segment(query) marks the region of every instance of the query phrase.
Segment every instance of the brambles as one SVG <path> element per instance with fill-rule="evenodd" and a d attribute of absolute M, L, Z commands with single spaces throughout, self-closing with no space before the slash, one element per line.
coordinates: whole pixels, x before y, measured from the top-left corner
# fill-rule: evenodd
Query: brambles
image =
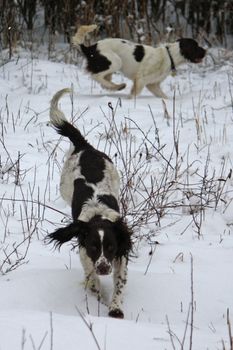
<path fill-rule="evenodd" d="M 164 143 L 150 105 L 148 109 L 149 126 L 148 130 L 142 129 L 138 121 L 133 120 L 130 115 L 118 123 L 119 115 L 121 111 L 122 102 L 119 98 L 115 105 L 111 103 L 101 109 L 104 119 L 104 124 L 99 122 L 91 126 L 90 131 L 81 130 L 85 136 L 98 131 L 98 147 L 112 157 L 121 175 L 121 184 L 120 199 L 122 215 L 126 217 L 134 232 L 135 246 L 139 246 L 142 239 L 150 245 L 157 244 L 157 234 L 166 231 L 167 225 L 172 226 L 183 220 L 184 216 L 190 217 L 190 224 L 178 232 L 182 236 L 191 225 L 198 238 L 203 235 L 202 226 L 205 219 L 206 212 L 210 211 L 224 210 L 229 204 L 231 200 L 230 190 L 228 185 L 231 180 L 231 169 L 229 169 L 227 157 L 223 157 L 220 166 L 216 169 L 212 167 L 208 139 L 205 127 L 208 123 L 208 114 L 199 107 L 199 98 L 197 105 L 193 104 L 194 138 L 197 115 L 200 127 L 196 128 L 196 140 L 192 149 L 190 145 L 184 146 L 181 142 L 183 115 L 176 113 L 176 98 L 174 93 L 172 112 L 163 104 L 169 123 L 166 127 L 169 135 L 169 144 Z M 58 183 L 54 189 L 53 183 L 54 173 L 60 173 L 62 157 L 65 150 L 60 146 L 61 140 L 60 136 L 56 142 L 46 141 L 41 132 L 41 139 L 29 146 L 38 149 L 38 153 L 45 154 L 48 158 L 43 173 L 44 182 L 42 187 L 38 185 L 38 171 L 37 166 L 25 168 L 24 155 L 19 150 L 17 157 L 12 157 L 10 148 L 6 146 L 7 134 L 6 125 L 10 124 L 14 134 L 18 133 L 18 128 L 24 133 L 34 128 L 34 123 L 38 123 L 38 113 L 32 110 L 23 125 L 20 111 L 10 117 L 9 106 L 7 106 L 2 132 L 1 143 L 3 150 L 0 166 L 0 175 L 2 184 L 12 184 L 13 188 L 11 196 L 2 195 L 1 200 L 2 205 L 1 216 L 5 229 L 3 244 L 7 241 L 7 236 L 11 235 L 10 223 L 12 216 L 17 215 L 21 224 L 22 238 L 13 242 L 12 249 L 8 246 L 4 252 L 5 256 L 4 262 L 1 267 L 1 272 L 5 273 L 21 264 L 26 258 L 28 248 L 32 237 L 42 238 L 40 232 L 48 218 L 47 212 L 52 210 L 64 217 L 70 217 L 49 203 L 59 194 Z M 80 124 L 85 116 L 81 114 L 78 121 Z M 226 135 L 223 131 L 222 142 L 226 142 Z M 74 107 L 72 98 L 72 115 L 74 115 Z M 24 246 L 24 253 L 17 252 Z M 15 255 L 16 259 L 8 259 Z"/>

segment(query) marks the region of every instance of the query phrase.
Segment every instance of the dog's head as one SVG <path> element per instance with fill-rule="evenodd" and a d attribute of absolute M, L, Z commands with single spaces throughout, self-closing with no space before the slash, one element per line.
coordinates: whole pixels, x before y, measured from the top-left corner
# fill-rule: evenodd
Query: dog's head
<path fill-rule="evenodd" d="M 188 38 L 183 38 L 178 40 L 180 48 L 180 52 L 183 57 L 187 60 L 193 63 L 200 63 L 205 56 L 206 52 L 206 50 L 198 45 L 198 44 L 194 39 Z"/>
<path fill-rule="evenodd" d="M 96 273 L 100 275 L 106 275 L 111 273 L 112 269 L 112 265 L 114 258 L 128 257 L 132 245 L 131 240 L 131 231 L 120 217 L 117 221 L 113 222 L 106 219 L 102 219 L 100 216 L 96 216 L 88 222 L 85 222 L 78 220 L 67 226 L 59 229 L 48 235 L 47 239 L 51 242 L 54 241 L 56 247 L 60 248 L 62 244 L 74 238 L 78 238 L 78 245 L 86 250 L 87 255 L 91 260 L 94 266 Z"/>

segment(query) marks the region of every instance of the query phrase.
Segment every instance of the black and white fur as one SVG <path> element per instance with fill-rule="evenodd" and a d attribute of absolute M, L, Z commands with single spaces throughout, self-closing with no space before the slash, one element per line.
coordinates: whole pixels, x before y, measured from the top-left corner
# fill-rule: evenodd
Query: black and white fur
<path fill-rule="evenodd" d="M 54 241 L 58 248 L 64 243 L 76 237 L 79 248 L 80 259 L 84 270 L 86 286 L 97 295 L 98 299 L 101 300 L 100 283 L 98 275 L 105 275 L 109 274 L 113 271 L 113 276 L 114 286 L 112 300 L 109 306 L 109 315 L 113 317 L 121 318 L 125 317 L 121 308 L 124 287 L 127 280 L 127 268 L 128 256 L 131 249 L 131 232 L 120 215 L 118 198 L 119 188 L 119 175 L 114 165 L 107 155 L 97 150 L 89 144 L 81 134 L 79 130 L 69 123 L 66 119 L 62 111 L 58 109 L 58 100 L 66 93 L 70 93 L 70 89 L 63 89 L 55 94 L 51 101 L 50 114 L 51 123 L 58 133 L 70 139 L 71 145 L 61 175 L 60 190 L 62 198 L 72 207 L 72 212 L 73 222 L 69 225 L 59 229 L 48 235 L 49 242 Z"/>
<path fill-rule="evenodd" d="M 80 47 L 82 52 L 87 60 L 87 71 L 91 74 L 92 78 L 102 85 L 104 88 L 112 90 L 121 90 L 126 87 L 126 83 L 116 84 L 112 82 L 112 74 L 118 71 L 122 72 L 126 77 L 133 81 L 133 85 L 131 90 L 130 97 L 134 97 L 140 94 L 144 86 L 154 95 L 161 98 L 168 98 L 161 89 L 160 84 L 170 73 L 175 73 L 176 67 L 188 61 L 195 63 L 201 62 L 206 53 L 205 49 L 199 46 L 195 40 L 188 38 L 182 38 L 173 43 L 169 43 L 163 46 L 155 48 L 147 45 L 136 44 L 127 40 L 116 38 L 109 38 L 99 41 L 93 45 L 89 46 L 84 45 L 87 34 L 97 29 L 95 25 L 89 26 L 81 26 L 75 35 L 72 40 L 74 46 Z"/>

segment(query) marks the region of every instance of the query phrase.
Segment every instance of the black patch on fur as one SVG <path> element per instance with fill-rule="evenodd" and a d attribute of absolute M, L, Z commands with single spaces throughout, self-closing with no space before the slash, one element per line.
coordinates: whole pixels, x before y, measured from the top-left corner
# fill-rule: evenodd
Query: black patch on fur
<path fill-rule="evenodd" d="M 104 153 L 100 151 L 95 149 L 82 135 L 78 129 L 67 121 L 63 121 L 62 124 L 54 126 L 54 127 L 58 134 L 62 135 L 63 136 L 68 137 L 73 144 L 75 149 L 74 148 L 73 154 L 80 152 L 80 151 L 85 150 L 89 151 L 91 155 L 90 158 L 91 160 L 93 157 L 93 155 L 95 155 L 94 157 L 106 159 L 112 163 L 112 160 Z"/>
<path fill-rule="evenodd" d="M 99 202 L 105 204 L 107 207 L 112 209 L 118 212 L 119 212 L 119 207 L 118 203 L 116 199 L 113 195 L 98 195 L 97 199 L 98 199 Z"/>
<path fill-rule="evenodd" d="M 75 148 L 74 153 L 77 153 L 84 149 L 91 149 L 93 148 L 88 142 L 82 135 L 78 129 L 68 122 L 67 121 L 63 121 L 63 123 L 54 127 L 58 133 L 59 134 L 63 136 L 68 137 L 73 144 Z"/>
<path fill-rule="evenodd" d="M 87 230 L 85 236 L 80 236 L 85 238 L 83 240 L 79 239 L 79 243 L 81 246 L 86 248 L 87 254 L 91 259 L 94 263 L 99 257 L 102 251 L 107 260 L 111 262 L 115 258 L 119 259 L 123 257 L 128 259 L 130 251 L 132 250 L 132 243 L 131 238 L 132 232 L 123 221 L 121 218 L 114 222 L 104 219 L 100 216 L 96 214 L 87 224 L 86 222 Z M 104 232 L 103 239 L 103 244 L 101 242 L 98 230 L 102 230 Z"/>
<path fill-rule="evenodd" d="M 199 63 L 204 57 L 206 53 L 206 50 L 199 46 L 197 42 L 193 39 L 189 38 L 183 38 L 178 40 L 180 48 L 180 52 L 183 57 L 193 63 Z"/>
<path fill-rule="evenodd" d="M 136 61 L 139 62 L 141 62 L 145 54 L 145 50 L 143 46 L 144 45 L 136 45 L 135 49 L 133 53 L 134 56 Z"/>
<path fill-rule="evenodd" d="M 111 60 L 110 62 L 104 55 L 102 55 L 98 49 L 98 45 L 97 43 L 88 47 L 87 47 L 82 44 L 80 46 L 83 53 L 87 59 L 87 70 L 91 73 L 95 74 L 108 70 L 111 64 Z"/>
<path fill-rule="evenodd" d="M 88 234 L 87 234 L 85 239 L 82 243 L 82 248 L 83 246 L 86 250 L 87 254 L 92 261 L 94 264 L 99 257 L 100 257 L 102 250 L 101 246 L 101 242 L 99 234 L 97 230 L 98 226 L 93 221 L 93 219 L 88 223 L 89 227 Z"/>
<path fill-rule="evenodd" d="M 79 179 L 79 178 L 74 181 L 74 189 L 72 201 L 72 216 L 74 220 L 77 220 L 82 210 L 82 208 L 86 201 L 91 198 L 94 192 L 92 188 L 86 184 L 84 179 Z"/>
<path fill-rule="evenodd" d="M 84 151 L 80 157 L 80 161 L 81 173 L 85 178 L 87 182 L 91 183 L 96 184 L 102 180 L 103 180 L 104 176 L 105 164 L 105 159 L 109 160 L 110 161 L 109 157 L 103 153 L 93 148 L 94 149 Z"/>
<path fill-rule="evenodd" d="M 117 245 L 117 239 L 114 228 L 114 223 L 106 219 L 102 219 L 102 217 L 96 214 L 88 223 L 88 232 L 85 239 L 82 243 L 82 246 L 86 248 L 87 254 L 91 259 L 95 263 L 102 253 L 106 258 L 110 262 L 115 258 L 118 246 Z M 99 234 L 99 230 L 102 230 L 104 234 L 103 237 L 102 243 Z"/>
<path fill-rule="evenodd" d="M 130 229 L 129 228 L 125 222 L 120 218 L 115 222 L 114 223 L 114 227 L 115 233 L 117 240 L 117 244 L 118 246 L 116 254 L 116 258 L 126 257 L 128 259 L 130 251 L 132 250 L 132 242 L 131 238 L 132 234 L 132 230 Z"/>
<path fill-rule="evenodd" d="M 172 72 L 176 73 L 176 69 L 174 61 L 172 56 L 170 52 L 170 50 L 168 46 L 166 46 L 167 52 L 170 59 L 171 64 L 171 68 Z"/>
<path fill-rule="evenodd" d="M 121 41 L 123 44 L 128 43 L 124 40 L 121 40 Z"/>

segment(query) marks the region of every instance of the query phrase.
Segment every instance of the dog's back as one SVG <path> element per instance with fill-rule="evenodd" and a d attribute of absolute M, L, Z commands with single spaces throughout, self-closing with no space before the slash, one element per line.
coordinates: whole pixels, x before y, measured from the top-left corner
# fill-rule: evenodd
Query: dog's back
<path fill-rule="evenodd" d="M 95 206 L 101 212 L 101 205 L 96 205 L 101 202 L 103 207 L 107 203 L 109 209 L 109 215 L 116 216 L 119 209 L 118 203 L 119 177 L 117 170 L 110 159 L 105 153 L 101 152 L 88 143 L 82 135 L 79 130 L 67 121 L 63 112 L 58 107 L 59 100 L 64 94 L 72 92 L 69 88 L 57 92 L 52 99 L 50 110 L 50 120 L 53 126 L 57 131 L 61 135 L 69 138 L 73 146 L 68 152 L 61 175 L 60 190 L 62 197 L 72 208 L 72 213 L 73 219 L 81 218 L 86 219 L 95 214 Z M 90 210 L 87 210 L 87 203 Z M 112 215 L 111 210 L 115 211 Z"/>

